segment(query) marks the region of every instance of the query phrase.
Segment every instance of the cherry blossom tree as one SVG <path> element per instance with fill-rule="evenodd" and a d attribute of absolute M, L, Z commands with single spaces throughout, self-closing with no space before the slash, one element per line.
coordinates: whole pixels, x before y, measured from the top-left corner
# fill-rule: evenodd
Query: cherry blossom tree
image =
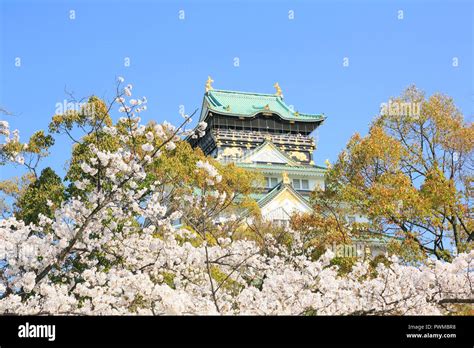
<path fill-rule="evenodd" d="M 329 251 L 314 261 L 298 231 L 288 231 L 292 237 L 291 244 L 281 244 L 271 233 L 258 243 L 238 232 L 258 212 L 248 199 L 253 178 L 231 176 L 238 170 L 187 151 L 182 136 L 201 136 L 206 126 L 203 122 L 189 132 L 184 129 L 192 118 L 186 115 L 181 125 L 175 127 L 168 123 L 142 125 L 139 115 L 146 110 L 146 98 L 132 98 L 132 86 L 118 82 L 117 95 L 109 106 L 97 99 L 89 99 L 97 107 L 94 114 L 72 113 L 54 117 L 49 131 L 67 134 L 75 144 L 67 178 L 71 183 L 66 196 L 51 216 L 39 215 L 36 223 L 26 223 L 12 215 L 0 220 L 0 314 L 124 315 L 209 314 L 342 314 L 346 315 L 395 314 L 444 314 L 453 310 L 452 303 L 473 303 L 473 274 L 474 252 L 460 254 L 450 262 L 428 260 L 419 267 L 403 265 L 394 257 L 373 267 L 366 261 L 357 262 L 349 273 L 342 275 L 330 261 L 334 255 Z M 6 123 L 0 124 L 6 143 L 14 141 L 16 145 L 1 149 L 5 161 L 25 162 L 19 160 L 27 149 L 14 134 L 12 139 Z M 114 125 L 109 113 L 115 105 L 123 116 Z M 176 152 L 186 156 L 186 166 L 177 171 Z M 74 139 L 72 129 L 78 125 L 84 132 L 82 139 Z"/>

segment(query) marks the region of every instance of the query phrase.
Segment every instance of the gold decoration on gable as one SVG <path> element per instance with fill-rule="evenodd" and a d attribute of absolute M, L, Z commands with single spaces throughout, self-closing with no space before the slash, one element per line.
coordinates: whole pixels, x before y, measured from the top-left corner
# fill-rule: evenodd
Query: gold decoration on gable
<path fill-rule="evenodd" d="M 283 97 L 281 88 L 280 87 L 278 82 L 276 82 L 273 87 L 277 90 L 276 91 L 275 95 L 281 97 Z"/>
<path fill-rule="evenodd" d="M 282 177 L 284 185 L 285 184 L 290 184 L 290 180 L 287 172 L 283 171 L 285 172 L 282 172 Z"/>
<path fill-rule="evenodd" d="M 211 90 L 213 90 L 213 88 L 211 84 L 215 81 L 209 76 L 208 77 L 208 78 L 206 82 L 205 89 L 206 93 L 207 92 Z"/>
<path fill-rule="evenodd" d="M 289 155 L 294 158 L 300 161 L 307 161 L 308 158 L 307 157 L 305 153 L 297 151 L 293 151 L 289 152 Z"/>

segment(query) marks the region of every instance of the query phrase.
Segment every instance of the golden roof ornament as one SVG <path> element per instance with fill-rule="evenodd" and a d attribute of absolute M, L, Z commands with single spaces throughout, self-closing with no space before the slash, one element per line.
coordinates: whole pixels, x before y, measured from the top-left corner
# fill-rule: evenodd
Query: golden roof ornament
<path fill-rule="evenodd" d="M 288 184 L 288 185 L 290 184 L 290 180 L 287 172 L 283 171 L 285 172 L 282 172 L 283 185 L 284 184 Z"/>
<path fill-rule="evenodd" d="M 266 104 L 264 108 L 266 110 L 270 110 L 269 104 Z"/>
<path fill-rule="evenodd" d="M 206 82 L 205 89 L 206 93 L 207 92 L 214 89 L 213 88 L 211 85 L 214 81 L 209 75 L 208 78 Z"/>
<path fill-rule="evenodd" d="M 328 169 L 331 169 L 332 168 L 332 164 L 330 162 L 328 158 L 327 160 L 326 158 L 325 163 Z"/>
<path fill-rule="evenodd" d="M 278 82 L 276 82 L 273 86 L 276 90 L 276 91 L 275 95 L 280 97 L 283 98 L 282 90 L 281 89 Z"/>

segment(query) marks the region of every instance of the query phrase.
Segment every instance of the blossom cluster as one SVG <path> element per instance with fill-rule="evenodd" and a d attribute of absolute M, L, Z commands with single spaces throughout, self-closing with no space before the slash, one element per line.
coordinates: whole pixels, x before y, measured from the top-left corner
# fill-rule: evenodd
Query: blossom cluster
<path fill-rule="evenodd" d="M 20 144 L 20 138 L 19 131 L 16 129 L 12 131 L 10 130 L 10 126 L 8 122 L 4 120 L 0 120 L 0 136 L 4 136 L 4 142 L 0 144 L 0 152 L 3 152 L 5 146 L 12 143 L 20 145 L 17 147 L 13 147 L 13 150 L 8 150 L 8 160 L 22 165 L 25 163 L 25 160 L 21 153 L 21 149 L 26 149 L 28 144 Z"/>
<path fill-rule="evenodd" d="M 52 218 L 41 215 L 38 224 L 27 224 L 13 217 L 0 221 L 0 314 L 126 315 L 207 314 L 316 314 L 327 315 L 372 314 L 445 314 L 449 309 L 443 303 L 447 300 L 473 298 L 473 278 L 474 252 L 461 254 L 451 262 L 432 261 L 418 267 L 403 265 L 396 257 L 372 270 L 367 260 L 358 262 L 348 274 L 341 274 L 336 266 L 330 264 L 334 254 L 329 250 L 316 261 L 302 251 L 303 240 L 297 231 L 290 231 L 294 242 L 290 247 L 280 244 L 270 234 L 264 235 L 264 246 L 251 240 L 222 236 L 215 238 L 207 233 L 208 226 L 216 223 L 218 215 L 211 215 L 219 203 L 229 198 L 227 193 L 218 189 L 223 175 L 208 161 L 200 160 L 195 163 L 197 173 L 204 175 L 217 202 L 212 209 L 204 204 L 196 204 L 204 193 L 196 189 L 173 195 L 174 188 L 149 175 L 148 165 L 160 157 L 160 153 L 174 150 L 179 129 L 169 124 L 142 126 L 134 108 L 142 107 L 144 101 L 127 100 L 120 94 L 118 101 L 126 115 L 115 125 L 103 126 L 102 131 L 120 140 L 120 146 L 113 152 L 92 144 L 88 148 L 93 155 L 79 165 L 83 175 L 74 184 L 79 193 L 63 202 Z M 203 209 L 194 213 L 199 219 L 193 229 L 175 224 L 174 220 L 188 216 L 191 209 Z M 131 84 L 122 91 L 126 97 L 130 97 L 132 88 Z M 133 146 L 139 137 L 144 142 L 137 148 Z M 218 222 L 224 224 L 236 219 L 228 218 Z M 201 133 L 208 125 L 200 124 Z M 0 127 L 9 128 L 1 122 Z"/>
<path fill-rule="evenodd" d="M 208 184 L 213 185 L 214 183 L 218 183 L 221 182 L 222 178 L 218 171 L 213 165 L 206 161 L 199 160 L 196 164 L 197 170 L 204 170 L 206 173 L 208 178 L 207 180 Z"/>
<path fill-rule="evenodd" d="M 111 222 L 109 214 L 104 212 L 95 217 L 96 222 L 87 228 L 68 256 L 79 258 L 85 269 L 82 273 L 67 267 L 67 258 L 58 264 L 58 255 L 76 236 L 75 231 L 70 231 L 65 220 L 73 218 L 84 221 L 84 216 L 90 216 L 90 208 L 85 208 L 81 202 L 75 200 L 75 208 L 63 206 L 55 219 L 43 222 L 53 227 L 55 238 L 50 234 L 40 239 L 31 232 L 39 227 L 26 226 L 13 218 L 2 221 L 0 228 L 3 256 L 7 265 L 0 288 L 4 295 L 0 302 L 0 313 L 43 314 L 108 314 L 112 315 L 135 314 L 248 314 L 269 315 L 314 313 L 323 315 L 358 314 L 442 314 L 444 310 L 440 303 L 444 299 L 472 297 L 474 253 L 459 255 L 452 263 L 436 262 L 419 268 L 402 265 L 394 258 L 389 266 L 379 264 L 376 276 L 367 277 L 369 265 L 363 262 L 357 263 L 347 276 L 338 275 L 337 267 L 329 265 L 333 254 L 329 251 L 318 260 L 313 261 L 303 255 L 297 255 L 274 244 L 275 254 L 265 255 L 254 242 L 225 240 L 220 246 L 194 245 L 180 242 L 186 234 L 186 230 L 174 229 L 164 217 L 166 209 L 157 203 L 148 208 L 155 217 L 155 223 L 145 228 L 138 228 L 127 222 L 121 223 L 123 212 L 108 206 L 119 219 Z M 107 261 L 108 268 L 84 257 L 99 249 Z M 208 277 L 208 263 L 228 276 L 226 282 Z M 48 276 L 38 281 L 38 277 L 47 265 L 55 262 L 59 265 Z M 169 231 L 161 239 L 155 236 L 156 229 Z"/>

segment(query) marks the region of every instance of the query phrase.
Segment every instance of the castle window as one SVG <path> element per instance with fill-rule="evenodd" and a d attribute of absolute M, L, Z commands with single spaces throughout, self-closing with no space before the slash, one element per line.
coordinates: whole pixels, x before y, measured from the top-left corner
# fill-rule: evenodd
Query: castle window
<path fill-rule="evenodd" d="M 308 180 L 302 180 L 302 189 L 305 190 L 309 190 L 309 184 Z"/>
<path fill-rule="evenodd" d="M 301 188 L 301 184 L 300 179 L 293 179 L 293 187 L 298 190 Z"/>
<path fill-rule="evenodd" d="M 265 178 L 266 180 L 266 186 L 267 188 L 271 188 L 275 187 L 278 183 L 278 178 L 274 177 L 267 177 Z"/>
<path fill-rule="evenodd" d="M 309 181 L 304 179 L 293 179 L 293 188 L 297 190 L 309 190 Z"/>
<path fill-rule="evenodd" d="M 286 228 L 290 227 L 289 226 L 289 220 L 278 219 L 274 219 L 273 222 L 276 226 Z"/>

